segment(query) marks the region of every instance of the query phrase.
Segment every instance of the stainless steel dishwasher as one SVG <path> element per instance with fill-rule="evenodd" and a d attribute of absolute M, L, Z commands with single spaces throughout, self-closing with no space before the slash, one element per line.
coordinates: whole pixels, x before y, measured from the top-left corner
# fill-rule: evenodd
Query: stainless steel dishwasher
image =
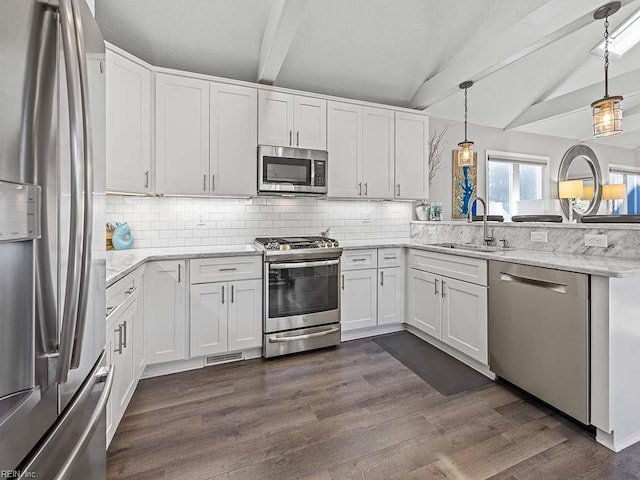
<path fill-rule="evenodd" d="M 588 275 L 492 261 L 489 266 L 489 368 L 497 375 L 585 424 L 589 423 L 589 280 Z"/>

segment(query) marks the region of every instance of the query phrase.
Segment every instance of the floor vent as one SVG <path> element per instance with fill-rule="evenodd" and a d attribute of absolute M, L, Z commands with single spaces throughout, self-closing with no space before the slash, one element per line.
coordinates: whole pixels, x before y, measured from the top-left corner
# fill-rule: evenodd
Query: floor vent
<path fill-rule="evenodd" d="M 210 356 L 206 357 L 205 365 L 211 365 L 225 363 L 235 361 L 242 360 L 242 352 L 226 354 Z"/>

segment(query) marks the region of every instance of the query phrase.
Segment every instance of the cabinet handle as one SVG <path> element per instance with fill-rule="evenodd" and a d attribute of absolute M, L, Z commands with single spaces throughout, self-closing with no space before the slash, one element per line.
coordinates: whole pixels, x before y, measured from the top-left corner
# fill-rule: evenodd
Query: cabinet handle
<path fill-rule="evenodd" d="M 149 187 L 149 172 L 148 170 L 144 172 L 145 178 L 145 182 L 144 187 L 148 189 Z"/>
<path fill-rule="evenodd" d="M 446 295 L 445 291 L 446 283 L 444 280 L 442 280 L 441 295 L 443 299 Z"/>
<path fill-rule="evenodd" d="M 345 286 L 345 281 L 344 274 L 342 274 L 341 277 L 341 289 L 344 290 Z"/>
<path fill-rule="evenodd" d="M 436 278 L 434 282 L 434 295 L 436 295 L 437 296 L 439 292 L 438 291 L 438 284 L 439 280 Z"/>
<path fill-rule="evenodd" d="M 126 296 L 127 295 L 130 295 L 134 293 L 137 289 L 137 286 L 134 286 L 129 289 L 125 291 Z"/>
<path fill-rule="evenodd" d="M 355 258 L 351 260 L 353 261 L 351 262 L 358 262 L 367 261 L 367 258 Z"/>
<path fill-rule="evenodd" d="M 299 131 L 297 131 L 296 134 L 296 146 L 299 146 Z"/>
<path fill-rule="evenodd" d="M 384 256 L 384 259 L 387 260 L 394 260 L 398 257 L 394 256 Z"/>
<path fill-rule="evenodd" d="M 110 313 L 117 307 L 115 306 L 108 306 L 106 310 L 106 314 L 107 316 L 111 314 Z"/>
<path fill-rule="evenodd" d="M 238 269 L 235 267 L 231 267 L 227 268 L 220 268 L 219 270 L 220 272 L 229 271 L 235 271 Z"/>
<path fill-rule="evenodd" d="M 118 348 L 114 349 L 114 353 L 122 354 L 123 343 L 122 338 L 122 324 L 120 324 L 118 328 L 119 329 L 114 330 L 114 334 L 116 331 L 118 334 Z"/>
<path fill-rule="evenodd" d="M 358 187 L 358 194 L 361 195 L 362 195 L 362 182 L 359 182 Z"/>
<path fill-rule="evenodd" d="M 364 183 L 365 187 L 365 191 L 364 195 L 367 196 L 368 196 L 368 182 L 366 182 Z"/>
<path fill-rule="evenodd" d="M 124 337 L 123 343 L 123 347 L 126 348 L 127 348 L 127 336 L 128 338 L 127 331 L 127 321 L 125 320 L 123 324 L 123 339 Z"/>
<path fill-rule="evenodd" d="M 289 133 L 289 143 L 291 147 L 292 145 L 292 130 L 290 130 Z"/>
<path fill-rule="evenodd" d="M 181 282 L 181 264 L 179 264 L 178 267 L 178 284 L 182 283 Z"/>
<path fill-rule="evenodd" d="M 207 174 L 204 174 L 203 177 L 203 191 L 205 191 L 206 193 L 207 187 Z"/>
<path fill-rule="evenodd" d="M 224 304 L 225 302 L 225 287 L 223 284 L 222 288 L 221 297 L 222 297 L 221 299 L 221 303 Z"/>
<path fill-rule="evenodd" d="M 234 285 L 231 285 L 231 303 L 234 303 Z"/>
<path fill-rule="evenodd" d="M 400 196 L 401 194 L 400 184 L 397 184 L 397 195 Z"/>
<path fill-rule="evenodd" d="M 211 174 L 211 191 L 212 193 L 215 189 L 215 174 Z"/>
<path fill-rule="evenodd" d="M 380 274 L 381 279 L 380 282 L 380 286 L 384 286 L 384 271 L 381 271 Z"/>

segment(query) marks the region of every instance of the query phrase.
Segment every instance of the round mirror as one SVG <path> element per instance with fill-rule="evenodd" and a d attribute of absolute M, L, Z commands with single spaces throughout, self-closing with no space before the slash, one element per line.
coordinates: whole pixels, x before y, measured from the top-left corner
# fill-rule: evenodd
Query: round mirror
<path fill-rule="evenodd" d="M 561 162 L 559 170 L 558 182 L 577 180 L 583 181 L 583 194 L 580 198 L 572 199 L 560 198 L 560 205 L 566 217 L 569 218 L 569 209 L 573 207 L 573 218 L 579 219 L 585 215 L 595 214 L 598 210 L 601 202 L 602 180 L 602 175 L 598 159 L 592 149 L 585 145 L 575 145 L 566 152 Z"/>

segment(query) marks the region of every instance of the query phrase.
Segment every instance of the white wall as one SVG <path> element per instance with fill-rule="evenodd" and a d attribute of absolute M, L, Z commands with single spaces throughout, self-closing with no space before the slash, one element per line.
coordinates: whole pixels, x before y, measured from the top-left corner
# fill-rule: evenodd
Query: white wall
<path fill-rule="evenodd" d="M 338 201 L 309 198 L 270 198 L 236 199 L 169 197 L 133 197 L 108 195 L 106 222 L 127 221 L 131 227 L 135 238 L 134 248 L 181 246 L 246 244 L 261 236 L 306 235 L 319 235 L 322 230 L 331 227 L 330 236 L 339 240 L 356 240 L 372 238 L 409 238 L 412 202 Z M 369 216 L 370 222 L 363 221 L 363 216 Z"/>
<path fill-rule="evenodd" d="M 549 175 L 550 179 L 549 192 L 555 192 L 557 188 L 557 176 L 560 162 L 565 152 L 572 146 L 578 142 L 568 139 L 522 132 L 506 131 L 501 129 L 470 124 L 468 138 L 475 142 L 475 149 L 478 154 L 478 192 L 480 196 L 485 197 L 486 183 L 486 171 L 485 150 L 494 150 L 550 156 Z M 444 139 L 447 143 L 442 159 L 442 167 L 430 185 L 429 201 L 442 201 L 444 208 L 444 219 L 451 219 L 452 203 L 452 160 L 451 151 L 456 148 L 458 143 L 464 139 L 464 128 L 463 123 L 431 117 L 430 122 L 430 130 L 432 134 L 434 130 L 441 131 L 445 122 L 450 125 Z M 598 143 L 586 142 L 595 152 L 600 162 L 605 183 L 608 181 L 608 163 L 640 166 L 640 152 L 608 146 Z"/>

